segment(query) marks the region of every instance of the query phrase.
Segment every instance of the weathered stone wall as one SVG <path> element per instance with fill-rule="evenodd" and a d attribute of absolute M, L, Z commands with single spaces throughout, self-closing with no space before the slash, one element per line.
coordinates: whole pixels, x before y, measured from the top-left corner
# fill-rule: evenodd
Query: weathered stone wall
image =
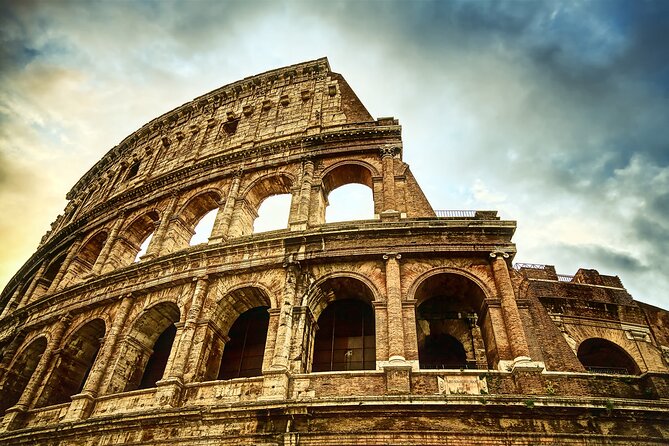
<path fill-rule="evenodd" d="M 669 386 L 667 312 L 634 302 L 617 278 L 582 269 L 567 282 L 550 267 L 511 268 L 515 222 L 501 220 L 491 211 L 438 219 L 403 159 L 400 126 L 395 118 L 372 119 L 343 77 L 330 71 L 327 60 L 321 59 L 257 75 L 209 93 L 152 121 L 117 145 L 72 188 L 68 205 L 38 249 L 0 295 L 0 388 L 4 417 L 0 426 L 0 442 L 11 444 L 212 444 L 385 444 L 523 444 L 627 444 L 638 437 L 650 444 L 667 440 Z M 312 372 L 316 339 L 330 304 L 354 298 L 373 313 L 372 369 Z M 374 220 L 325 223 L 329 192 L 349 183 L 363 184 L 372 190 Z M 291 194 L 289 216 L 284 229 L 262 233 L 252 232 L 259 205 L 270 195 Z M 263 338 L 262 363 L 253 375 L 218 380 L 223 365 L 238 360 L 241 374 L 247 335 Z M 594 340 L 629 358 L 635 369 L 617 376 L 615 362 L 603 370 L 596 354 L 578 349 Z M 425 361 L 429 350 L 439 356 L 446 336 L 464 352 L 459 364 L 438 371 Z M 258 308 L 269 318 L 265 329 L 233 339 L 234 323 Z M 212 210 L 217 214 L 208 243 L 189 246 L 197 221 Z M 338 335 L 332 327 L 332 350 L 351 356 L 358 334 Z M 139 247 L 151 235 L 146 253 L 135 262 Z M 348 320 L 339 320 L 340 330 L 355 330 Z M 148 371 L 159 374 L 157 382 L 145 379 Z"/>

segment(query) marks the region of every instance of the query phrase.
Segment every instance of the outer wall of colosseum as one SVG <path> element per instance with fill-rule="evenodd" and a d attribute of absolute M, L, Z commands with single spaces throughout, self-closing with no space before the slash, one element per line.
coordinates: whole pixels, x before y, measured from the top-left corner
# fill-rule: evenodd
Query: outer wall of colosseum
<path fill-rule="evenodd" d="M 495 211 L 434 211 L 402 157 L 401 127 L 395 118 L 373 119 L 341 75 L 332 72 L 325 58 L 260 74 L 210 92 L 148 123 L 112 149 L 70 190 L 69 202 L 35 252 L 0 295 L 0 442 L 4 444 L 100 445 L 104 444 L 279 445 L 413 444 L 418 445 L 665 444 L 669 437 L 669 312 L 634 301 L 617 278 L 581 268 L 574 277 L 558 275 L 550 265 L 513 265 L 515 221 L 500 220 Z M 370 188 L 374 219 L 351 222 L 325 223 L 330 192 L 351 182 Z M 289 216 L 283 229 L 254 233 L 254 222 L 265 199 L 282 193 L 290 196 Z M 208 242 L 190 246 L 199 220 L 213 210 L 216 216 Z M 145 254 L 136 257 L 151 236 Z"/>

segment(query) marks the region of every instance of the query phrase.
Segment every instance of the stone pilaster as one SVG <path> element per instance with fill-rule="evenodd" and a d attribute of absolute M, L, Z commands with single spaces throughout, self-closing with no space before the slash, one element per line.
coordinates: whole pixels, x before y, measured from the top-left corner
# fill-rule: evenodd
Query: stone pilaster
<path fill-rule="evenodd" d="M 29 287 L 26 291 L 24 295 L 19 299 L 18 307 L 26 306 L 30 301 L 40 280 L 44 274 L 45 271 L 48 265 L 48 261 L 44 260 L 35 274 Z"/>
<path fill-rule="evenodd" d="M 112 355 L 117 346 L 120 333 L 124 326 L 133 304 L 133 296 L 129 293 L 121 302 L 117 310 L 111 326 L 101 346 L 98 354 L 92 367 L 82 391 L 77 395 L 72 396 L 72 402 L 68 410 L 65 420 L 75 420 L 88 418 L 94 409 L 95 399 L 98 395 L 103 378 L 107 374 L 109 366 L 112 362 Z"/>
<path fill-rule="evenodd" d="M 292 326 L 293 306 L 296 292 L 297 282 L 299 275 L 299 265 L 291 263 L 285 265 L 286 272 L 283 295 L 280 304 L 279 320 L 271 368 L 273 370 L 287 370 L 290 350 Z"/>
<path fill-rule="evenodd" d="M 173 192 L 167 207 L 163 212 L 160 221 L 156 230 L 147 249 L 146 254 L 142 256 L 142 260 L 148 260 L 159 256 L 163 247 L 168 229 L 179 200 L 179 196 L 178 192 Z"/>
<path fill-rule="evenodd" d="M 397 209 L 395 193 L 395 182 L 394 161 L 394 157 L 398 149 L 395 147 L 390 146 L 381 148 L 382 163 L 383 171 L 383 212 L 393 211 L 397 213 Z"/>
<path fill-rule="evenodd" d="M 55 353 L 59 347 L 64 333 L 71 320 L 69 314 L 60 318 L 54 326 L 49 342 L 19 400 L 16 405 L 7 410 L 0 426 L 0 432 L 2 432 L 15 429 L 20 426 L 26 411 L 34 405 L 35 393 L 40 386 L 50 366 Z"/>
<path fill-rule="evenodd" d="M 92 273 L 97 275 L 101 273 L 109 257 L 112 248 L 116 241 L 121 228 L 125 220 L 125 216 L 123 213 L 119 213 L 100 253 L 92 269 Z"/>
<path fill-rule="evenodd" d="M 208 244 L 218 243 L 222 241 L 227 240 L 231 221 L 237 198 L 242 173 L 240 170 L 234 177 L 226 198 L 222 206 L 220 207 L 215 219 L 210 238 L 209 238 Z"/>
<path fill-rule="evenodd" d="M 78 235 L 75 239 L 70 248 L 57 274 L 52 282 L 49 287 L 47 294 L 51 294 L 57 290 L 64 276 L 69 269 L 75 257 L 78 252 L 81 245 L 82 239 L 81 235 Z"/>
<path fill-rule="evenodd" d="M 509 255 L 501 251 L 491 252 L 493 274 L 501 304 L 501 308 L 507 336 L 514 362 L 519 358 L 521 358 L 529 360 L 529 350 L 524 330 L 517 305 L 506 261 Z"/>
<path fill-rule="evenodd" d="M 292 230 L 301 230 L 306 229 L 309 219 L 309 215 L 311 192 L 313 180 L 314 164 L 311 159 L 306 159 L 303 165 L 302 179 L 300 188 L 298 206 L 295 218 L 291 218 L 291 224 L 290 226 Z"/>
<path fill-rule="evenodd" d="M 402 312 L 400 267 L 399 264 L 400 254 L 393 253 L 384 255 L 382 259 L 386 260 L 386 287 L 388 323 L 388 342 L 389 356 L 388 360 L 392 361 L 396 360 L 405 361 L 404 346 L 404 332 Z"/>

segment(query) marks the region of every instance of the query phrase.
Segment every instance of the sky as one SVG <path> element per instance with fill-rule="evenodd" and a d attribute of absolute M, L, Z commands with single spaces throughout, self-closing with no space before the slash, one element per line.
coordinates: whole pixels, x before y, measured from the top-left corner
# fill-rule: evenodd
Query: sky
<path fill-rule="evenodd" d="M 574 274 L 580 266 L 619 276 L 636 300 L 669 309 L 669 167 L 669 6 L 667 1 L 360 1 L 183 1 L 45 2 L 0 0 L 0 287 L 4 285 L 35 250 L 40 239 L 66 204 L 65 195 L 78 179 L 112 147 L 153 118 L 218 87 L 264 71 L 326 56 L 333 70 L 343 75 L 374 117 L 395 116 L 403 127 L 403 155 L 434 208 L 497 210 L 502 218 L 517 221 L 515 261 L 554 265 L 560 274 Z"/>

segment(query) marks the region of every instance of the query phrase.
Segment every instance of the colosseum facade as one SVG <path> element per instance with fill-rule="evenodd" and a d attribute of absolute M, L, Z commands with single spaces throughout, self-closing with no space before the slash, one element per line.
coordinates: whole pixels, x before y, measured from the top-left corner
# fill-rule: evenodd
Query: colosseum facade
<path fill-rule="evenodd" d="M 333 72 L 324 58 L 249 77 L 206 94 L 151 121 L 114 147 L 72 187 L 67 205 L 37 249 L 0 295 L 0 406 L 4 414 L 0 428 L 0 444 L 99 445 L 113 444 L 158 445 L 313 445 L 400 444 L 405 445 L 666 444 L 669 438 L 669 312 L 633 300 L 618 278 L 582 268 L 573 276 L 558 275 L 551 265 L 513 265 L 515 221 L 500 220 L 495 211 L 439 211 L 432 208 L 403 158 L 401 128 L 396 118 L 373 119 L 342 76 Z M 370 188 L 373 219 L 326 224 L 325 213 L 331 191 L 353 182 Z M 254 223 L 263 200 L 277 194 L 290 194 L 289 218 L 282 229 L 254 233 Z M 201 218 L 216 213 L 208 242 L 190 245 Z"/>

